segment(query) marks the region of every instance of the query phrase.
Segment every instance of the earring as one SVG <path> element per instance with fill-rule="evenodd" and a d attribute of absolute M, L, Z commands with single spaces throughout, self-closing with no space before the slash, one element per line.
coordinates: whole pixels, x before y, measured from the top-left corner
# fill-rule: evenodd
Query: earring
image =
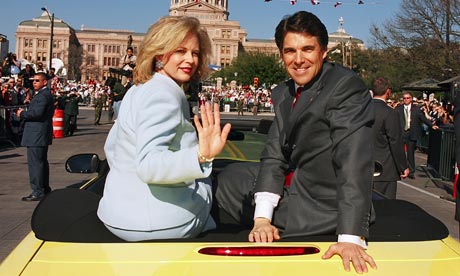
<path fill-rule="evenodd" d="M 164 65 L 162 61 L 158 60 L 155 62 L 155 68 L 156 70 L 160 70 L 163 69 Z"/>

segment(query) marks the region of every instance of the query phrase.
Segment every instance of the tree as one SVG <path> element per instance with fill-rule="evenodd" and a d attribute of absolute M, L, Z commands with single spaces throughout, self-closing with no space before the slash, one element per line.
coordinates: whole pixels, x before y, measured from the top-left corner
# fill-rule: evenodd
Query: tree
<path fill-rule="evenodd" d="M 238 84 L 249 85 L 253 83 L 254 77 L 259 77 L 259 86 L 265 84 L 267 87 L 285 80 L 287 77 L 284 67 L 279 57 L 258 52 L 252 53 L 241 53 L 232 61 L 232 65 L 221 70 L 213 74 L 213 77 L 221 77 L 228 81 L 236 79 Z"/>
<path fill-rule="evenodd" d="M 405 66 L 411 66 L 413 71 L 416 75 L 411 76 L 420 78 L 431 77 L 439 79 L 445 79 L 452 76 L 445 72 L 451 72 L 456 74 L 460 74 L 460 53 L 459 49 L 460 35 L 460 1 L 452 0 L 406 0 L 401 2 L 400 11 L 395 16 L 395 18 L 385 22 L 381 28 L 374 25 L 371 27 L 371 31 L 373 46 L 378 49 L 400 49 L 401 53 L 405 51 L 404 56 Z"/>

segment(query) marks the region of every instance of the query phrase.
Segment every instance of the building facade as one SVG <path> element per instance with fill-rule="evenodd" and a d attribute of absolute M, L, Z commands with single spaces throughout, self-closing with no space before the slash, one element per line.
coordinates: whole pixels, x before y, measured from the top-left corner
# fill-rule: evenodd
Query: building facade
<path fill-rule="evenodd" d="M 31 20 L 22 21 L 19 25 L 16 32 L 16 50 L 18 59 L 24 59 L 30 62 L 35 63 L 41 62 L 48 67 L 49 61 L 51 35 L 51 22 L 45 10 L 40 16 Z M 81 45 L 77 37 L 74 29 L 69 25 L 59 18 L 55 18 L 53 32 L 53 57 L 62 60 L 66 67 L 66 71 L 71 74 L 73 79 L 77 73 L 81 65 Z"/>
<path fill-rule="evenodd" d="M 55 17 L 52 57 L 62 60 L 67 70 L 67 78 L 85 81 L 89 79 L 104 80 L 109 76 L 109 67 L 120 67 L 120 61 L 125 53 L 128 44 L 132 46 L 135 54 L 145 34 L 126 30 L 112 30 L 88 28 L 81 26 L 79 30 L 75 30 L 61 19 Z M 274 39 L 247 39 L 247 32 L 241 27 L 239 22 L 229 20 L 228 0 L 170 0 L 169 16 L 190 16 L 198 18 L 206 29 L 212 42 L 212 54 L 211 65 L 218 67 L 225 67 L 230 65 L 235 57 L 242 52 L 260 52 L 279 55 Z M 49 59 L 49 54 L 51 26 L 49 16 L 44 12 L 40 17 L 24 21 L 19 24 L 16 34 L 16 49 L 18 58 L 23 58 L 32 63 L 41 62 L 48 65 Z M 347 34 L 339 33 L 341 39 L 332 39 L 329 49 L 351 37 Z M 354 39 L 353 43 L 359 43 L 364 47 L 362 41 Z M 330 37 L 334 38 L 334 34 Z"/>

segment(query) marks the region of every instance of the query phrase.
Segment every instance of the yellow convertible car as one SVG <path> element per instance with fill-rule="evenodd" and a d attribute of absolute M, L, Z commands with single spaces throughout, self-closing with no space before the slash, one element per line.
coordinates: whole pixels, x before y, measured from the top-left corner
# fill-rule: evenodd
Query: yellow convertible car
<path fill-rule="evenodd" d="M 32 218 L 32 231 L 4 261 L 0 266 L 0 276 L 29 275 L 33 276 L 48 275 L 180 275 L 264 275 L 350 275 L 356 272 L 345 272 L 340 257 L 336 256 L 328 260 L 324 260 L 320 257 L 337 238 L 333 235 L 299 237 L 268 243 L 257 244 L 247 242 L 249 230 L 237 225 L 220 225 L 218 229 L 203 233 L 199 237 L 191 239 L 157 240 L 142 242 L 125 242 L 112 235 L 99 220 L 84 220 L 77 222 L 62 222 L 61 232 L 48 226 L 46 220 L 38 221 Z M 387 200 L 375 193 L 373 202 L 377 217 L 376 222 L 371 226 L 368 253 L 374 258 L 379 268 L 375 270 L 369 268 L 368 275 L 443 275 L 460 275 L 460 243 L 449 236 L 447 228 L 439 221 L 414 204 L 400 200 Z M 66 164 L 67 171 L 75 173 L 92 173 L 97 172 L 97 176 L 91 179 L 79 189 L 85 190 L 79 200 L 88 201 L 87 210 L 79 210 L 89 214 L 97 209 L 97 200 L 102 192 L 106 176 L 109 169 L 106 162 L 94 154 L 83 154 L 70 157 Z M 247 151 L 260 152 L 262 142 L 258 133 L 250 131 L 243 134 L 245 141 L 230 141 L 222 158 L 214 161 L 214 175 L 231 162 L 240 162 L 247 158 Z M 84 239 L 80 240 L 68 239 L 65 233 L 80 231 L 80 224 L 92 225 L 91 231 L 83 233 Z M 49 196 L 82 191 L 74 188 L 68 188 L 52 192 Z M 45 200 L 36 207 L 42 211 L 53 212 L 47 209 Z M 66 201 L 66 208 L 70 210 L 76 204 Z"/>

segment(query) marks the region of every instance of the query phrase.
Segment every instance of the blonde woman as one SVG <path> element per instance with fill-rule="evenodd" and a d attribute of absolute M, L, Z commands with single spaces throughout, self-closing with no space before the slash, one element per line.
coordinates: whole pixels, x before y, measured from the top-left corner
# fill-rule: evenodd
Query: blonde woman
<path fill-rule="evenodd" d="M 231 127 L 227 124 L 221 130 L 218 106 L 202 105 L 200 109 L 201 113 L 201 124 L 197 116 L 193 117 L 196 128 L 190 122 L 189 107 L 182 86 L 193 80 L 198 80 L 205 75 L 211 50 L 209 37 L 196 18 L 184 17 L 164 17 L 151 26 L 141 45 L 134 73 L 134 86 L 129 89 L 123 100 L 118 117 L 108 136 L 104 149 L 111 170 L 108 174 L 103 195 L 98 208 L 98 216 L 112 233 L 125 240 L 134 241 L 153 239 L 193 237 L 204 231 L 214 228 L 215 224 L 210 214 L 212 200 L 210 175 L 212 168 L 212 160 L 222 151 Z"/>

